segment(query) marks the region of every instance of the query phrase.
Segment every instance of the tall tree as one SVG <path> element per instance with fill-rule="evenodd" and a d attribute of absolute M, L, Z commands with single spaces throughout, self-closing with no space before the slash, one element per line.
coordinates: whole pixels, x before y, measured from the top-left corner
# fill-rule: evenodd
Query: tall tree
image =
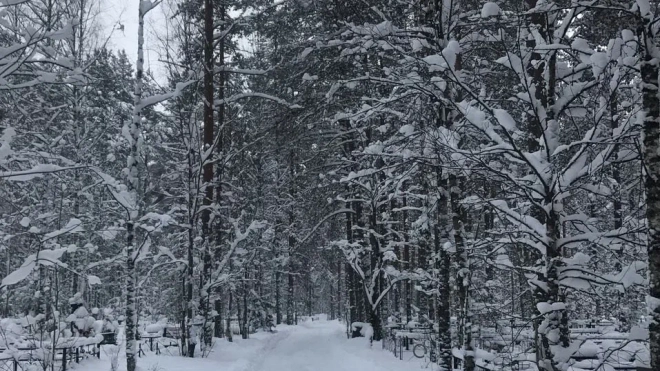
<path fill-rule="evenodd" d="M 646 213 L 648 233 L 647 246 L 649 268 L 649 294 L 646 299 L 650 317 L 649 328 L 651 357 L 650 361 L 651 369 L 660 369 L 660 99 L 657 93 L 660 88 L 658 82 L 660 70 L 657 61 L 660 51 L 655 41 L 657 29 L 654 25 L 658 18 L 652 12 L 648 1 L 637 2 L 640 18 L 637 32 L 642 52 L 640 65 L 642 89 L 643 129 L 643 148 L 646 194 Z"/>

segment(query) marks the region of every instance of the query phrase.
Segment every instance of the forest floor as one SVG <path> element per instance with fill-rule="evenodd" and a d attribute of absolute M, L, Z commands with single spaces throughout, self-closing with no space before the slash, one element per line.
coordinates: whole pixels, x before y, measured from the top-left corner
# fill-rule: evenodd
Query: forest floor
<path fill-rule="evenodd" d="M 372 347 L 365 338 L 346 339 L 345 326 L 336 321 L 310 321 L 294 326 L 278 326 L 276 333 L 258 333 L 245 340 L 236 337 L 231 344 L 224 339 L 217 339 L 213 350 L 206 358 L 185 358 L 175 354 L 171 355 L 164 354 L 158 355 L 149 352 L 138 360 L 138 369 L 144 371 L 339 371 L 417 371 L 426 366 L 426 362 L 404 354 L 404 361 L 397 359 L 389 352 L 383 350 L 380 343 L 374 343 Z M 76 371 L 110 371 L 110 361 L 107 354 L 101 353 L 101 359 L 87 360 L 76 367 Z M 120 359 L 119 371 L 126 370 L 125 355 L 121 354 Z"/>

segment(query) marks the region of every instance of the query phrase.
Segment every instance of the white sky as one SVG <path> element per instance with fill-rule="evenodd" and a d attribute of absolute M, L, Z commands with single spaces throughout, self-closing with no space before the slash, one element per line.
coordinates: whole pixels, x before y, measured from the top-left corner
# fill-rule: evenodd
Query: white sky
<path fill-rule="evenodd" d="M 117 50 L 125 50 L 133 66 L 136 64 L 137 54 L 138 9 L 140 0 L 101 0 L 101 15 L 100 20 L 103 25 L 106 37 L 111 36 L 108 44 L 110 48 Z M 171 15 L 171 4 L 177 2 L 174 0 L 164 0 L 159 6 L 148 13 L 145 22 L 145 43 L 144 47 L 145 67 L 151 70 L 160 85 L 166 84 L 166 75 L 164 64 L 158 61 L 161 44 L 156 35 L 164 35 L 166 31 L 165 27 L 166 21 Z M 246 38 L 240 38 L 237 43 L 245 50 L 251 50 L 250 44 Z M 123 25 L 123 31 L 117 28 L 119 24 Z M 232 17 L 239 13 L 234 14 L 230 13 Z"/>
<path fill-rule="evenodd" d="M 105 37 L 111 36 L 108 44 L 110 48 L 117 50 L 125 50 L 133 66 L 135 65 L 137 57 L 137 40 L 138 18 L 138 9 L 140 0 L 102 0 L 101 16 L 100 20 L 103 24 L 105 32 Z M 164 76 L 162 64 L 158 62 L 159 55 L 158 54 L 159 43 L 154 34 L 164 28 L 165 18 L 164 12 L 167 11 L 167 6 L 164 2 L 147 14 L 145 22 L 145 67 L 152 70 L 161 83 Z M 124 27 L 123 31 L 116 28 L 121 23 Z"/>

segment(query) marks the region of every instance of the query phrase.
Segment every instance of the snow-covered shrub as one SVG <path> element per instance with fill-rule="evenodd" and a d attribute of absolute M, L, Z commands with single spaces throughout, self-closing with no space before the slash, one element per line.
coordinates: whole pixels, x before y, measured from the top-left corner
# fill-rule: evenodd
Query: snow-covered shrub
<path fill-rule="evenodd" d="M 95 322 L 95 319 L 89 315 L 89 313 L 84 306 L 79 306 L 72 314 L 68 316 L 66 320 L 71 326 L 72 331 L 75 335 L 82 336 L 86 337 L 93 336 L 93 330 Z"/>

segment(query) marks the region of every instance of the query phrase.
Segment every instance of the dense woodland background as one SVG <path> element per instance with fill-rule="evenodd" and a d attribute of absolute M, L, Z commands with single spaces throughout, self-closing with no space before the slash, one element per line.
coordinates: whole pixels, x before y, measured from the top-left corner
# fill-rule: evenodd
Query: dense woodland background
<path fill-rule="evenodd" d="M 78 306 L 112 309 L 126 320 L 126 338 L 134 337 L 136 320 L 166 318 L 181 325 L 186 354 L 204 353 L 214 337 L 231 336 L 231 320 L 238 320 L 244 337 L 274 316 L 277 323 L 295 323 L 297 316 L 323 312 L 347 322 L 370 322 L 378 341 L 388 320 L 436 324 L 442 365 L 449 365 L 452 347 L 463 350 L 466 371 L 474 369 L 473 348 L 480 329 L 504 320 L 532 328 L 539 369 L 562 370 L 571 354 L 569 324 L 576 319 L 615 319 L 622 332 L 647 321 L 651 336 L 651 366 L 660 369 L 660 170 L 658 74 L 659 64 L 657 3 L 646 0 L 539 1 L 421 0 L 174 0 L 140 3 L 140 23 L 155 6 L 173 9 L 157 48 L 166 69 L 166 81 L 157 80 L 123 52 L 109 49 L 98 25 L 101 9 L 95 0 L 1 0 L 0 5 L 0 262 L 0 318 L 29 316 L 39 328 L 51 331 Z M 134 342 L 127 341 L 129 371 L 134 367 Z M 191 323 L 202 323 L 200 334 L 192 331 Z"/>

